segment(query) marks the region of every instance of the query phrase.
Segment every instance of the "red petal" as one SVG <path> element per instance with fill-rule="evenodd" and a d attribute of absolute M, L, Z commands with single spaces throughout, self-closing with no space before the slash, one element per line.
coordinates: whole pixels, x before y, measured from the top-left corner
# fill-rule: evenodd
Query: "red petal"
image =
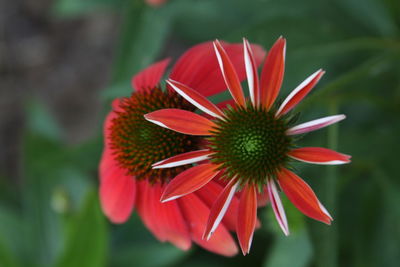
<path fill-rule="evenodd" d="M 209 240 L 211 236 L 223 218 L 228 209 L 236 191 L 238 184 L 237 180 L 232 179 L 227 185 L 215 201 L 211 209 L 206 228 L 203 237 Z"/>
<path fill-rule="evenodd" d="M 258 192 L 257 195 L 257 199 L 258 207 L 266 206 L 269 201 L 268 190 L 267 191 L 267 186 L 264 186 L 261 193 Z"/>
<path fill-rule="evenodd" d="M 244 47 L 244 55 L 246 70 L 249 89 L 250 97 L 252 102 L 254 106 L 258 106 L 260 102 L 260 94 L 259 81 L 256 62 L 255 61 L 252 50 L 249 43 L 246 39 L 243 39 Z"/>
<path fill-rule="evenodd" d="M 301 148 L 295 149 L 289 152 L 288 155 L 293 158 L 297 160 L 309 163 L 320 164 L 332 165 L 349 163 L 351 156 L 339 153 L 335 151 L 329 149 L 318 147 L 305 147 Z"/>
<path fill-rule="evenodd" d="M 163 188 L 159 183 L 152 185 L 145 181 L 141 182 L 141 198 L 138 208 L 139 213 L 146 225 L 160 241 L 168 241 L 170 242 L 179 248 L 185 250 L 189 249 L 191 245 L 191 241 L 188 227 L 184 219 L 177 202 L 173 201 L 164 204 L 159 201 Z"/>
<path fill-rule="evenodd" d="M 170 61 L 170 59 L 165 59 L 163 60 L 158 62 L 151 65 L 139 73 L 135 75 L 132 79 L 132 87 L 138 91 L 149 88 L 153 88 L 157 86 L 165 72 L 165 70 L 168 65 Z"/>
<path fill-rule="evenodd" d="M 170 78 L 180 82 L 192 88 L 201 93 L 205 97 L 219 93 L 225 90 L 226 86 L 222 76 L 221 75 L 218 63 L 213 47 L 212 42 L 207 42 L 195 46 L 188 50 L 176 63 L 171 72 Z M 239 79 L 243 80 L 246 76 L 245 68 L 243 58 L 243 46 L 240 44 L 230 44 L 222 42 L 221 43 L 236 69 Z M 259 45 L 251 45 L 257 66 L 260 64 L 265 55 L 265 51 Z"/>
<path fill-rule="evenodd" d="M 185 217 L 186 221 L 191 222 L 187 225 L 189 225 L 192 240 L 204 248 L 212 252 L 220 254 L 226 256 L 232 256 L 237 254 L 237 247 L 232 237 L 227 229 L 221 224 L 219 226 L 211 239 L 207 241 L 202 238 L 209 213 L 209 207 L 196 195 L 197 191 L 196 193 L 188 195 L 178 200 L 180 206 Z"/>
<path fill-rule="evenodd" d="M 286 215 L 277 189 L 274 180 L 270 179 L 269 179 L 267 184 L 267 188 L 269 196 L 274 213 L 279 225 L 286 236 L 289 235 L 289 230 Z"/>
<path fill-rule="evenodd" d="M 219 44 L 218 40 L 214 42 L 214 47 L 220 67 L 223 76 L 226 84 L 233 98 L 238 105 L 245 106 L 245 100 L 239 78 L 234 67 L 232 62 L 220 43 Z"/>
<path fill-rule="evenodd" d="M 319 201 L 316 196 L 312 189 L 300 178 L 297 175 L 286 169 L 282 169 L 278 176 L 278 180 L 280 185 L 284 192 L 292 203 L 302 212 L 306 215 L 316 220 L 318 220 L 327 224 L 330 224 L 332 219 L 329 214 Z"/>
<path fill-rule="evenodd" d="M 214 117 L 216 117 L 221 118 L 223 115 L 222 111 L 215 105 L 212 103 L 207 99 L 196 91 L 190 88 L 185 85 L 170 79 L 166 81 L 173 89 L 188 101 L 202 111 Z"/>
<path fill-rule="evenodd" d="M 238 214 L 237 229 L 237 233 L 239 241 L 242 250 L 243 256 L 249 253 L 252 241 L 257 219 L 257 199 L 256 186 L 247 185 L 243 190 L 240 200 Z"/>
<path fill-rule="evenodd" d="M 115 162 L 110 153 L 109 149 L 105 149 L 100 166 L 100 200 L 103 211 L 110 220 L 115 223 L 123 223 L 128 219 L 133 209 L 135 201 L 136 187 L 134 177 L 126 175 L 126 170 L 119 167 Z"/>
<path fill-rule="evenodd" d="M 289 94 L 289 95 L 284 101 L 278 110 L 276 114 L 276 116 L 280 116 L 285 114 L 291 110 L 309 93 L 318 82 L 322 76 L 325 72 L 321 70 L 319 70 L 313 74 L 305 80 Z"/>
<path fill-rule="evenodd" d="M 291 128 L 287 130 L 287 135 L 295 135 L 309 132 L 317 130 L 338 122 L 346 118 L 346 116 L 342 114 L 340 115 L 335 115 L 322 118 L 300 124 Z"/>
<path fill-rule="evenodd" d="M 204 202 L 207 206 L 212 207 L 215 201 L 223 190 L 226 184 L 223 186 L 218 183 L 215 179 L 219 176 L 218 174 L 215 178 L 206 185 L 197 191 L 196 190 L 196 195 L 200 197 Z M 235 195 L 231 201 L 228 210 L 222 220 L 222 223 L 230 230 L 235 231 L 236 229 L 237 214 L 239 202 L 239 198 Z"/>
<path fill-rule="evenodd" d="M 197 190 L 202 187 L 215 177 L 219 173 L 216 169 L 216 165 L 210 163 L 206 164 L 202 164 L 191 168 L 184 171 L 174 178 L 172 180 L 167 186 L 161 198 L 161 202 L 166 202 L 183 196 L 191 193 Z"/>
<path fill-rule="evenodd" d="M 184 165 L 201 161 L 208 159 L 208 156 L 212 153 L 207 149 L 202 149 L 204 150 L 200 150 L 183 153 L 163 160 L 153 164 L 153 169 L 162 168 L 169 168 Z"/>
<path fill-rule="evenodd" d="M 264 107 L 269 110 L 272 106 L 279 93 L 282 83 L 284 74 L 285 60 L 286 41 L 284 38 L 280 37 L 275 43 L 267 55 L 262 71 L 261 76 L 261 101 Z"/>
<path fill-rule="evenodd" d="M 193 135 L 210 135 L 209 131 L 216 125 L 213 122 L 200 115 L 188 111 L 177 109 L 161 109 L 144 115 L 145 119 L 160 126 L 176 131 L 181 133 Z"/>

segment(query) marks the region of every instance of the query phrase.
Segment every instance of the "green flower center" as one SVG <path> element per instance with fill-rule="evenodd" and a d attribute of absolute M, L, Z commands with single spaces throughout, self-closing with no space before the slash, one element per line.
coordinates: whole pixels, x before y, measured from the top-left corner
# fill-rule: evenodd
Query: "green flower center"
<path fill-rule="evenodd" d="M 196 150 L 200 138 L 192 136 L 181 134 L 158 126 L 145 120 L 143 116 L 147 113 L 157 110 L 167 108 L 176 108 L 188 110 L 193 110 L 192 106 L 175 92 L 169 91 L 163 91 L 158 87 L 133 93 L 130 98 L 123 98 L 120 103 L 116 118 L 113 119 L 110 130 L 109 142 L 115 158 L 121 167 L 125 168 L 128 174 L 133 176 L 137 179 L 147 179 L 152 182 L 162 181 L 163 182 L 167 181 L 190 166 L 163 169 L 152 169 L 152 164 L 178 154 Z"/>
<path fill-rule="evenodd" d="M 211 149 L 214 153 L 211 160 L 217 164 L 221 164 L 225 170 L 226 176 L 230 179 L 237 177 L 241 183 L 265 184 L 267 177 L 275 177 L 280 168 L 287 163 L 288 159 L 287 155 L 292 145 L 292 137 L 285 135 L 288 128 L 288 121 L 284 118 L 275 118 L 275 111 L 267 111 L 263 108 L 254 108 L 251 104 L 235 109 L 230 108 L 226 110 L 224 119 L 219 119 L 215 121 L 217 127 L 213 130 L 213 134 L 209 139 Z"/>

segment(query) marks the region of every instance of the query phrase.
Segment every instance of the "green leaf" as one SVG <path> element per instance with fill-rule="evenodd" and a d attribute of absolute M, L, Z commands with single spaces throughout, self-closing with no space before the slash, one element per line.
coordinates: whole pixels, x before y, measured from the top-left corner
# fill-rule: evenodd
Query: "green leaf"
<path fill-rule="evenodd" d="M 271 252 L 268 254 L 264 264 L 265 267 L 303 267 L 308 266 L 311 260 L 313 252 L 312 246 L 307 231 L 303 228 L 297 232 L 293 232 L 287 237 L 282 234 L 278 235 L 274 244 Z"/>
<path fill-rule="evenodd" d="M 65 246 L 56 266 L 61 267 L 81 266 L 88 267 L 98 267 L 105 266 L 105 262 L 107 253 L 107 246 L 106 223 L 99 206 L 97 194 L 94 192 L 89 192 L 85 203 L 82 209 L 71 222 Z"/>

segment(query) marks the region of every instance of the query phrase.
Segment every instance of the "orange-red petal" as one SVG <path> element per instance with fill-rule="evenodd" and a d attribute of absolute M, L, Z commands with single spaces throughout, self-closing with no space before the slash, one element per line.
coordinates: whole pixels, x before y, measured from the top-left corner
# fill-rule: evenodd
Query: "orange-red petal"
<path fill-rule="evenodd" d="M 236 191 L 237 185 L 238 187 L 238 182 L 233 178 L 225 187 L 213 204 L 211 209 L 206 228 L 204 233 L 203 238 L 209 240 L 211 236 L 216 229 L 223 218 L 228 209 Z"/>
<path fill-rule="evenodd" d="M 285 114 L 289 112 L 291 110 L 309 93 L 318 82 L 325 72 L 323 70 L 319 70 L 313 74 L 305 80 L 297 87 L 291 92 L 281 105 L 276 114 L 276 116 L 280 116 Z"/>
<path fill-rule="evenodd" d="M 309 163 L 318 164 L 332 165 L 349 163 L 351 156 L 334 151 L 326 148 L 318 147 L 304 147 L 295 149 L 294 149 L 288 153 L 289 156 L 297 160 Z"/>
<path fill-rule="evenodd" d="M 217 175 L 219 171 L 216 170 L 216 165 L 211 163 L 208 163 L 195 166 L 182 172 L 174 178 L 171 181 L 167 186 L 161 198 L 161 201 L 164 202 L 172 200 L 183 196 L 191 193 L 199 189 L 205 185 Z"/>
<path fill-rule="evenodd" d="M 217 39 L 214 43 L 214 47 L 220 67 L 223 76 L 226 84 L 233 98 L 238 105 L 245 106 L 245 100 L 242 88 L 238 76 L 234 67 L 229 57 L 224 49 Z"/>
<path fill-rule="evenodd" d="M 209 155 L 211 154 L 210 150 L 206 149 L 202 149 L 204 150 L 200 150 L 183 153 L 163 160 L 153 164 L 152 166 L 154 169 L 159 168 L 170 168 L 179 166 L 193 163 L 205 160 L 207 160 Z"/>
<path fill-rule="evenodd" d="M 295 174 L 287 169 L 282 169 L 278 176 L 278 180 L 281 187 L 284 192 L 289 199 L 301 212 L 310 217 L 314 219 L 325 223 L 330 225 L 332 218 L 329 214 L 325 208 L 320 202 L 313 191 L 308 184 Z"/>
<path fill-rule="evenodd" d="M 247 78 L 249 89 L 250 97 L 252 102 L 254 106 L 258 106 L 260 102 L 260 94 L 259 81 L 256 62 L 254 58 L 253 52 L 249 43 L 247 39 L 243 38 L 244 48 L 244 57 L 246 69 Z"/>
<path fill-rule="evenodd" d="M 285 64 L 286 41 L 284 38 L 280 37 L 275 43 L 267 55 L 262 71 L 260 84 L 261 88 L 261 102 L 264 107 L 268 110 L 272 107 L 278 95 L 283 81 Z"/>
<path fill-rule="evenodd" d="M 151 122 L 161 126 L 165 128 L 170 129 L 182 133 L 192 135 L 210 135 L 210 131 L 215 125 L 213 122 L 206 118 L 195 113 L 179 109 L 161 109 L 144 115 L 145 119 Z"/>
<path fill-rule="evenodd" d="M 176 201 L 178 201 L 183 213 L 186 220 L 191 223 L 188 224 L 192 240 L 204 248 L 212 252 L 220 254 L 226 256 L 234 256 L 238 251 L 237 247 L 234 240 L 224 225 L 220 224 L 216 230 L 212 238 L 208 241 L 202 238 L 207 221 L 210 209 L 197 195 L 197 192 L 186 196 Z"/>
<path fill-rule="evenodd" d="M 245 255 L 249 253 L 256 224 L 257 218 L 257 197 L 256 186 L 246 185 L 243 190 L 241 196 L 239 205 L 237 227 L 237 234 L 243 255 Z"/>
<path fill-rule="evenodd" d="M 174 90 L 192 104 L 202 111 L 214 117 L 216 117 L 221 118 L 223 115 L 222 111 L 215 105 L 206 98 L 196 91 L 185 85 L 176 81 L 170 79 L 166 81 Z"/>

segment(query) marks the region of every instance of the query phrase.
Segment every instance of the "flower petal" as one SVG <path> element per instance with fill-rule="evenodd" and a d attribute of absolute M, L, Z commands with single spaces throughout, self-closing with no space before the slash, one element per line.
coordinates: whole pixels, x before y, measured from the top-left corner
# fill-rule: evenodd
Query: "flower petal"
<path fill-rule="evenodd" d="M 300 124 L 291 128 L 287 130 L 286 134 L 289 135 L 295 135 L 309 132 L 314 131 L 319 129 L 330 125 L 340 121 L 346 118 L 346 116 L 342 114 L 340 115 L 335 115 L 322 118 Z"/>
<path fill-rule="evenodd" d="M 210 135 L 209 131 L 216 125 L 213 122 L 195 113 L 179 109 L 161 109 L 144 115 L 145 119 L 160 126 L 182 133 L 186 134 L 195 135 Z"/>
<path fill-rule="evenodd" d="M 273 179 L 268 179 L 267 188 L 271 205 L 273 209 L 274 213 L 279 225 L 283 231 L 286 236 L 289 235 L 289 229 L 285 212 L 278 192 L 277 188 Z"/>
<path fill-rule="evenodd" d="M 207 99 L 196 91 L 190 88 L 185 85 L 170 79 L 166 81 L 175 91 L 192 104 L 202 111 L 214 117 L 221 118 L 222 118 L 223 114 L 221 110 Z"/>
<path fill-rule="evenodd" d="M 235 194 L 238 183 L 235 179 L 232 179 L 225 187 L 218 197 L 215 201 L 211 209 L 206 228 L 203 237 L 209 240 L 211 236 L 216 229 L 226 213 L 231 202 Z"/>
<path fill-rule="evenodd" d="M 285 114 L 294 108 L 312 89 L 318 82 L 325 72 L 326 71 L 324 71 L 320 69 L 305 80 L 291 92 L 281 105 L 276 114 L 277 118 L 278 117 Z"/>
<path fill-rule="evenodd" d="M 145 89 L 152 88 L 156 87 L 159 83 L 161 79 L 165 72 L 165 70 L 168 65 L 170 61 L 170 59 L 165 59 L 163 60 L 158 62 L 151 65 L 133 77 L 132 82 L 132 87 L 138 91 Z"/>
<path fill-rule="evenodd" d="M 245 255 L 249 253 L 252 241 L 257 219 L 257 198 L 256 187 L 251 185 L 246 185 L 243 190 L 241 196 L 239 205 L 237 225 L 237 234 L 242 251 L 243 255 Z"/>
<path fill-rule="evenodd" d="M 235 69 L 229 57 L 224 49 L 217 39 L 214 43 L 214 47 L 220 68 L 226 84 L 233 98 L 238 105 L 245 106 L 245 100 L 240 82 Z"/>
<path fill-rule="evenodd" d="M 126 170 L 119 167 L 112 157 L 108 148 L 107 147 L 103 154 L 100 166 L 100 199 L 102 210 L 113 223 L 123 223 L 128 219 L 133 209 L 135 202 L 136 186 L 134 177 L 126 174 Z"/>
<path fill-rule="evenodd" d="M 173 201 L 164 204 L 160 203 L 159 199 L 163 190 L 163 186 L 160 183 L 152 184 L 145 180 L 146 181 L 139 181 L 138 184 L 139 189 L 138 194 L 138 201 L 137 206 L 139 215 L 148 229 L 153 233 L 156 238 L 162 242 L 168 241 L 170 242 L 179 248 L 185 250 L 189 249 L 191 245 L 191 241 L 188 227 L 185 221 L 177 201 Z"/>
<path fill-rule="evenodd" d="M 219 93 L 227 89 L 223 78 L 221 75 L 217 59 L 214 51 L 212 42 L 205 42 L 189 49 L 176 63 L 171 72 L 170 77 L 172 79 L 180 82 L 194 89 L 206 97 Z M 236 69 L 239 80 L 243 80 L 246 76 L 245 67 L 243 60 L 243 48 L 242 44 L 231 44 L 221 41 L 222 45 Z M 265 52 L 261 46 L 252 44 L 251 46 L 257 66 L 260 64 L 265 56 Z"/>
<path fill-rule="evenodd" d="M 286 40 L 281 36 L 275 43 L 267 55 L 262 71 L 261 76 L 261 101 L 263 106 L 268 110 L 272 107 L 279 93 L 282 83 L 284 74 L 285 62 L 286 44 Z"/>
<path fill-rule="evenodd" d="M 204 202 L 207 206 L 212 207 L 215 201 L 224 189 L 227 184 L 222 185 L 217 182 L 217 177 L 221 174 L 218 174 L 215 178 L 206 185 L 200 189 L 196 191 L 196 195 L 200 197 Z M 237 212 L 238 210 L 239 200 L 236 193 L 234 197 L 233 197 L 226 213 L 222 220 L 222 222 L 227 229 L 232 231 L 236 231 Z"/>
<path fill-rule="evenodd" d="M 209 212 L 209 207 L 197 196 L 197 192 L 194 193 L 186 196 L 178 200 L 177 200 L 181 208 L 185 218 L 188 223 L 192 240 L 204 248 L 212 252 L 220 254 L 226 256 L 232 256 L 237 254 L 238 250 L 234 240 L 228 231 L 222 223 L 216 230 L 212 238 L 209 240 L 202 239 Z"/>
<path fill-rule="evenodd" d="M 246 69 L 247 78 L 250 96 L 253 106 L 258 106 L 260 102 L 260 94 L 259 81 L 256 62 L 255 61 L 252 50 L 249 43 L 247 39 L 243 38 L 244 50 L 244 57 Z"/>
<path fill-rule="evenodd" d="M 167 186 L 161 198 L 161 202 L 166 202 L 183 196 L 193 192 L 197 190 L 205 185 L 217 175 L 219 171 L 215 170 L 217 166 L 211 163 L 208 163 L 195 166 L 182 172 L 174 178 L 171 181 Z"/>
<path fill-rule="evenodd" d="M 318 147 L 304 147 L 302 148 L 294 149 L 288 153 L 289 156 L 297 160 L 309 163 L 318 164 L 329 165 L 333 165 L 349 163 L 351 156 L 340 153 L 329 149 Z"/>
<path fill-rule="evenodd" d="M 211 154 L 210 150 L 206 149 L 202 149 L 204 150 L 200 150 L 183 153 L 163 160 L 153 164 L 153 169 L 164 168 L 170 168 L 193 163 L 201 161 L 208 159 L 209 155 Z"/>
<path fill-rule="evenodd" d="M 313 191 L 306 182 L 305 183 L 302 179 L 292 172 L 286 169 L 282 169 L 278 176 L 278 180 L 281 187 L 284 192 L 289 199 L 301 212 L 310 217 L 314 219 L 325 223 L 329 225 L 333 219 L 327 211 L 320 202 Z"/>

